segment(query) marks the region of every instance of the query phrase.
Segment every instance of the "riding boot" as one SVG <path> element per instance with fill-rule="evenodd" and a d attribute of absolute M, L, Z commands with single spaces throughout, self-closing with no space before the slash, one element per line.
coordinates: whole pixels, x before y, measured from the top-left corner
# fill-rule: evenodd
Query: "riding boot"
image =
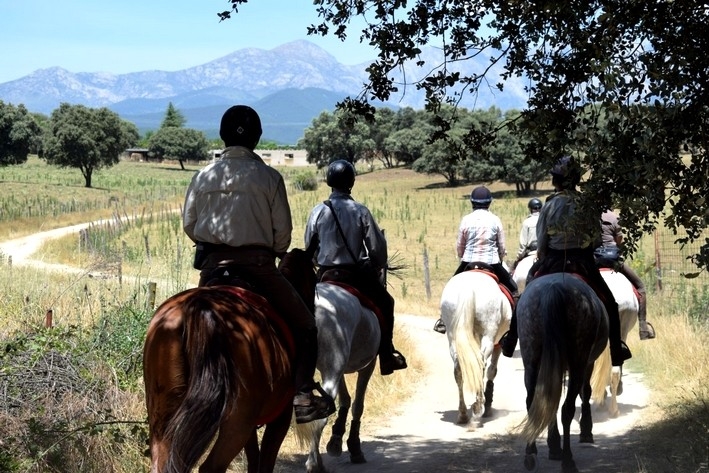
<path fill-rule="evenodd" d="M 305 423 L 324 418 L 334 413 L 336 409 L 334 401 L 330 395 L 325 392 L 313 378 L 316 366 L 318 353 L 317 334 L 317 327 L 302 333 L 295 333 L 298 355 L 296 359 L 295 376 L 296 395 L 293 402 L 297 423 Z M 320 396 L 315 396 L 312 391 L 317 390 Z"/>
<path fill-rule="evenodd" d="M 513 356 L 518 340 L 517 327 L 516 304 L 515 305 L 510 322 L 510 326 L 509 331 L 504 334 L 501 338 L 499 342 L 501 346 L 503 355 L 510 358 Z"/>
<path fill-rule="evenodd" d="M 379 357 L 381 375 L 385 376 L 391 374 L 396 370 L 407 369 L 407 363 L 405 357 L 398 351 L 394 349 L 393 345 L 390 341 L 385 348 L 380 346 Z"/>
<path fill-rule="evenodd" d="M 381 337 L 379 351 L 379 359 L 381 375 L 389 375 L 393 373 L 393 371 L 407 368 L 406 358 L 401 353 L 394 349 L 393 342 L 393 316 L 392 319 L 392 324 L 387 327 L 381 327 Z"/>
<path fill-rule="evenodd" d="M 650 323 L 646 321 L 646 295 L 642 293 L 639 293 L 638 301 L 639 303 L 638 318 L 639 332 L 639 336 L 640 340 L 654 339 L 656 335 L 654 328 Z"/>
<path fill-rule="evenodd" d="M 609 326 L 609 340 L 612 365 L 622 367 L 625 360 L 630 359 L 632 355 L 626 343 L 621 340 L 620 322 L 617 303 L 606 304 L 606 309 L 608 314 Z"/>

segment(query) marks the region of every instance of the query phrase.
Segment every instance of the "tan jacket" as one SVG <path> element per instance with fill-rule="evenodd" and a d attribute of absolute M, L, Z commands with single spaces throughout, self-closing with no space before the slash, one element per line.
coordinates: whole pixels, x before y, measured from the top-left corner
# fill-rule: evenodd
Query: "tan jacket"
<path fill-rule="evenodd" d="M 258 155 L 243 147 L 229 147 L 224 150 L 220 159 L 195 174 L 187 190 L 184 207 L 183 224 L 184 231 L 194 241 L 229 245 L 234 247 L 249 246 L 263 246 L 277 253 L 287 252 L 291 242 L 292 220 L 284 180 L 279 172 L 265 164 Z"/>

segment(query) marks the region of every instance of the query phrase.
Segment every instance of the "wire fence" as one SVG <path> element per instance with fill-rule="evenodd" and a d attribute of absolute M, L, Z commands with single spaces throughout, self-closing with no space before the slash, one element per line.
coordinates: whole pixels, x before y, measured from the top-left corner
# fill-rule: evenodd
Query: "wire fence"
<path fill-rule="evenodd" d="M 670 230 L 664 227 L 658 227 L 652 235 L 646 236 L 638 252 L 631 263 L 644 280 L 648 289 L 653 288 L 664 293 L 680 291 L 684 292 L 688 288 L 695 288 L 704 291 L 709 285 L 709 274 L 705 271 L 700 271 L 689 258 L 693 254 L 697 253 L 700 246 L 700 242 L 684 245 L 675 242 L 679 237 Z M 699 276 L 687 278 L 687 275 L 692 275 L 699 272 Z"/>

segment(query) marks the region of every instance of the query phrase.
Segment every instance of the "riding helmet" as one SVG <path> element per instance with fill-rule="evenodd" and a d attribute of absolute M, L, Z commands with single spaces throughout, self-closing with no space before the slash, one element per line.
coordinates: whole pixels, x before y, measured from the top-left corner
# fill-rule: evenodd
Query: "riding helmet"
<path fill-rule="evenodd" d="M 492 196 L 491 192 L 487 188 L 483 186 L 479 186 L 472 191 L 470 196 L 470 200 L 472 203 L 474 208 L 488 208 L 492 201 Z"/>
<path fill-rule="evenodd" d="M 355 171 L 354 167 L 350 162 L 340 159 L 342 160 L 336 160 L 329 164 L 327 172 L 326 181 L 329 187 L 350 193 L 355 181 Z"/>
<path fill-rule="evenodd" d="M 224 114 L 221 120 L 220 129 L 220 136 L 227 147 L 232 146 L 243 146 L 252 150 L 257 146 L 262 133 L 261 122 L 259 116 L 254 109 L 245 105 L 236 105 L 228 109 Z"/>
<path fill-rule="evenodd" d="M 531 212 L 540 211 L 543 205 L 540 199 L 536 198 L 533 198 L 529 200 L 528 204 L 528 208 Z"/>
<path fill-rule="evenodd" d="M 580 182 L 581 174 L 581 168 L 574 158 L 570 156 L 561 156 L 551 170 L 553 180 L 561 184 L 563 188 L 570 188 L 575 186 Z"/>

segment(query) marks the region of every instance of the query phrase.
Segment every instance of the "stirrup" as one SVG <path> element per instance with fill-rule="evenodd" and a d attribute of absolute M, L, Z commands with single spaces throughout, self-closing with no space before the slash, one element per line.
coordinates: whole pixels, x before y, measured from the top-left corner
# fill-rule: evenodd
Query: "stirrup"
<path fill-rule="evenodd" d="M 645 324 L 647 328 L 647 330 L 639 330 L 639 336 L 640 340 L 645 340 L 652 339 L 656 338 L 656 333 L 651 323 L 646 321 Z"/>
<path fill-rule="evenodd" d="M 435 331 L 439 333 L 444 334 L 446 333 L 446 327 L 441 318 L 439 318 L 435 323 L 433 329 Z"/>

